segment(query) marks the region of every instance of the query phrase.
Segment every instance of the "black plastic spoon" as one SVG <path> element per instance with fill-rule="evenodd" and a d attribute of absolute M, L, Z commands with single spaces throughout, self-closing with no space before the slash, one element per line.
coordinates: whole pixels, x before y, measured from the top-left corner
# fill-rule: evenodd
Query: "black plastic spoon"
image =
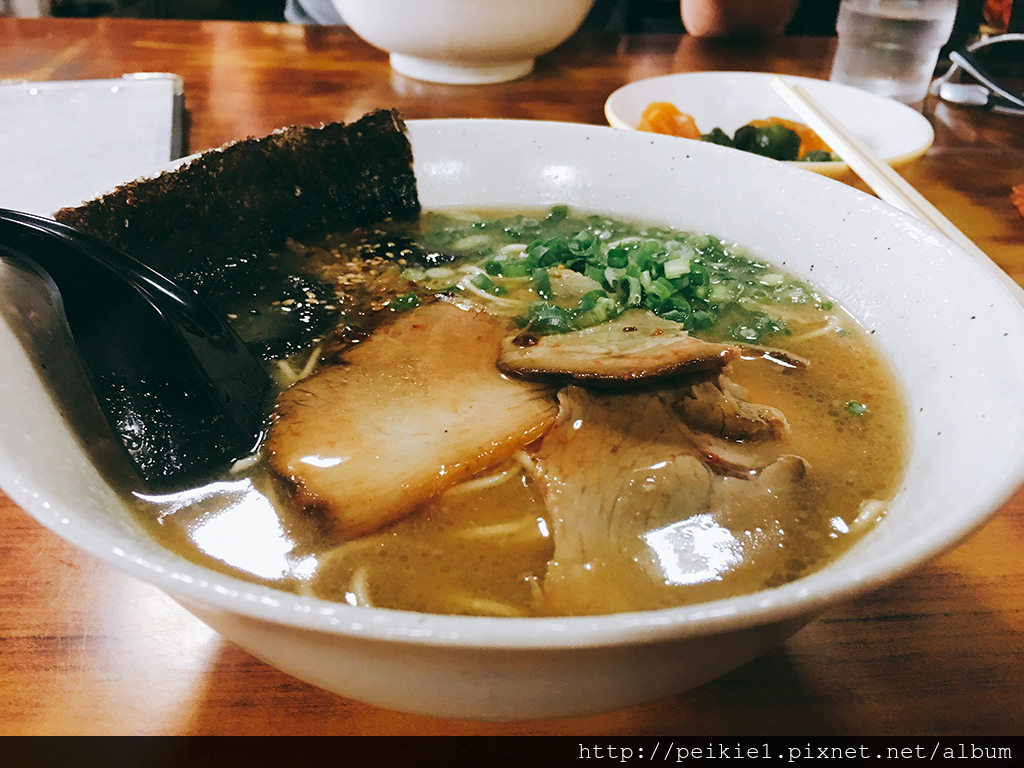
<path fill-rule="evenodd" d="M 93 237 L 52 220 L 0 208 L 0 257 L 37 273 L 47 285 L 75 343 L 97 401 L 135 469 L 149 490 L 166 491 L 208 480 L 225 471 L 236 460 L 249 454 L 257 445 L 265 426 L 265 409 L 274 385 L 257 357 L 251 354 L 227 323 L 197 297 L 130 256 Z"/>

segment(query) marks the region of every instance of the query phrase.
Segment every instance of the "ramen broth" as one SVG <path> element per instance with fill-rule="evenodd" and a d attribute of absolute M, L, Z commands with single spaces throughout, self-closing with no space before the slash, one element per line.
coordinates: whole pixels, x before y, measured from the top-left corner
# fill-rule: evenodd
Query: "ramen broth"
<path fill-rule="evenodd" d="M 595 254 L 622 247 L 631 258 L 645 248 L 670 266 L 668 282 L 677 285 L 684 266 L 699 284 L 687 308 L 677 296 L 652 299 L 651 270 L 637 270 L 616 251 L 603 271 L 580 263 L 573 268 L 592 280 L 560 304 L 579 327 L 598 327 L 624 308 L 652 305 L 698 337 L 740 345 L 741 353 L 726 366 L 725 375 L 744 401 L 783 413 L 789 427 L 775 452 L 798 469 L 792 492 L 772 485 L 767 467 L 699 470 L 712 498 L 730 498 L 737 487 L 752 494 L 725 517 L 707 506 L 634 529 L 610 546 L 595 546 L 592 532 L 582 534 L 584 556 L 574 564 L 555 562 L 559 535 L 574 536 L 560 507 L 552 508 L 550 434 L 430 499 L 412 513 L 362 536 L 339 536 L 329 517 L 296 504 L 292 484 L 271 471 L 264 456 L 240 463 L 231 477 L 207 487 L 165 497 L 138 496 L 146 523 L 158 541 L 192 561 L 266 585 L 340 602 L 434 613 L 509 616 L 590 614 L 662 608 L 711 600 L 778 586 L 812 572 L 837 557 L 883 516 L 901 481 L 908 445 L 906 406 L 901 387 L 881 352 L 852 316 L 782 270 L 712 238 L 556 210 L 518 214 L 460 211 L 425 214 L 414 224 L 392 224 L 333 238 L 313 248 L 297 244 L 281 257 L 281 269 L 316 271 L 337 286 L 383 251 L 395 251 L 362 282 L 384 291 L 358 302 L 338 289 L 346 329 L 281 365 L 283 385 L 308 375 L 317 356 L 345 360 L 345 345 L 442 292 L 447 299 L 484 308 L 507 319 L 512 333 L 537 331 L 538 304 L 560 303 L 543 281 L 566 277 L 549 265 L 547 274 L 517 268 L 531 248 L 588 230 L 597 241 L 587 246 Z M 590 409 L 570 426 L 583 435 L 604 407 L 618 411 L 656 397 L 672 405 L 680 392 L 715 375 L 702 372 L 659 380 L 630 389 L 559 384 L 564 411 L 573 394 Z M 654 488 L 665 460 L 631 467 L 630 489 Z M 648 289 L 634 293 L 626 276 L 630 269 Z M 598 283 L 604 295 L 582 300 Z M 597 520 L 608 531 L 624 526 Z"/>

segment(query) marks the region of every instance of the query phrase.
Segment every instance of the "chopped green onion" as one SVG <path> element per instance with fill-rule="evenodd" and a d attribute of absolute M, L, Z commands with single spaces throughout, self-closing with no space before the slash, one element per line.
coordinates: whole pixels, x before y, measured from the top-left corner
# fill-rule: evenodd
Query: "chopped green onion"
<path fill-rule="evenodd" d="M 403 311 L 411 309 L 419 305 L 420 301 L 416 293 L 412 292 L 398 296 L 391 300 L 390 307 L 396 311 Z"/>
<path fill-rule="evenodd" d="M 533 271 L 531 275 L 534 287 L 538 295 L 543 299 L 550 299 L 554 296 L 548 271 L 544 268 L 538 268 Z"/>
<path fill-rule="evenodd" d="M 617 247 L 608 251 L 608 266 L 613 268 L 620 269 L 626 268 L 629 262 L 628 253 L 625 248 Z"/>
<path fill-rule="evenodd" d="M 560 222 L 566 219 L 569 213 L 569 207 L 566 205 L 557 205 L 552 207 L 545 218 L 545 222 L 548 223 Z"/>
<path fill-rule="evenodd" d="M 508 294 L 505 283 L 496 284 L 491 278 L 506 280 L 529 278 L 540 303 L 523 313 L 519 321 L 538 332 L 561 332 L 615 316 L 628 307 L 641 307 L 717 339 L 735 338 L 757 344 L 772 334 L 788 334 L 785 323 L 770 316 L 766 310 L 774 303 L 791 304 L 814 303 L 824 309 L 832 308 L 808 287 L 767 264 L 751 258 L 743 249 L 704 234 L 683 233 L 653 226 L 638 229 L 632 225 L 596 215 L 578 215 L 566 206 L 553 206 L 545 216 L 510 215 L 478 224 L 456 215 L 430 214 L 423 246 L 451 252 L 456 244 L 475 244 L 476 254 L 459 254 L 482 271 L 471 278 L 473 288 L 497 295 Z M 553 307 L 550 268 L 566 268 L 593 280 L 603 288 L 571 309 Z"/>
<path fill-rule="evenodd" d="M 502 270 L 501 275 L 505 277 L 514 278 L 524 277 L 530 274 L 531 268 L 529 259 L 523 259 L 515 258 L 502 262 Z"/>
<path fill-rule="evenodd" d="M 419 268 L 410 267 L 402 271 L 402 277 L 412 282 L 420 282 L 426 278 L 426 271 Z"/>
<path fill-rule="evenodd" d="M 621 308 L 615 300 L 609 296 L 602 290 L 594 290 L 585 294 L 571 314 L 574 326 L 578 328 L 589 327 L 606 321 L 620 314 Z"/>
<path fill-rule="evenodd" d="M 496 285 L 485 273 L 479 273 L 470 278 L 470 283 L 480 290 L 496 295 L 504 295 L 508 291 L 501 286 Z"/>
<path fill-rule="evenodd" d="M 656 296 L 663 301 L 667 299 L 675 292 L 675 288 L 669 281 L 664 278 L 659 278 L 649 286 L 648 291 Z"/>
<path fill-rule="evenodd" d="M 722 302 L 729 301 L 732 297 L 732 293 L 727 285 L 720 284 L 713 287 L 711 289 L 708 297 L 710 301 L 717 302 Z"/>
<path fill-rule="evenodd" d="M 604 281 L 605 275 L 604 269 L 598 266 L 594 265 L 588 263 L 583 271 L 584 274 L 596 282 L 601 283 Z"/>
<path fill-rule="evenodd" d="M 625 273 L 625 269 L 619 269 L 609 266 L 604 270 L 604 281 L 613 291 L 617 286 L 620 279 Z"/>
<path fill-rule="evenodd" d="M 678 258 L 664 263 L 664 271 L 665 277 L 671 279 L 679 277 L 690 272 L 690 258 Z"/>
<path fill-rule="evenodd" d="M 543 301 L 536 301 L 527 305 L 525 314 L 516 319 L 517 324 L 542 334 L 565 333 L 573 329 L 573 322 L 567 310 Z"/>
<path fill-rule="evenodd" d="M 628 294 L 625 299 L 626 304 L 633 307 L 640 306 L 642 298 L 643 289 L 640 280 L 632 276 L 627 275 L 623 278 L 628 286 Z"/>

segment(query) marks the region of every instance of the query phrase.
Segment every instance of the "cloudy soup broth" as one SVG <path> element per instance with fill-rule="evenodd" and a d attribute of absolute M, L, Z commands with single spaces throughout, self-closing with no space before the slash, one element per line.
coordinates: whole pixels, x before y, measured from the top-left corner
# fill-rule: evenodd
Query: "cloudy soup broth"
<path fill-rule="evenodd" d="M 336 602 L 434 613 L 500 616 L 587 615 L 674 607 L 777 587 L 814 571 L 833 560 L 883 517 L 900 484 L 908 454 L 908 423 L 903 389 L 870 334 L 834 302 L 784 270 L 785 254 L 758 254 L 712 237 L 557 207 L 519 212 L 442 210 L 289 247 L 273 257 L 273 270 L 313 277 L 332 288 L 337 325 L 273 364 L 282 386 L 260 454 L 239 462 L 229 477 L 201 488 L 159 497 L 136 494 L 142 520 L 161 543 L 190 560 L 259 583 Z"/>

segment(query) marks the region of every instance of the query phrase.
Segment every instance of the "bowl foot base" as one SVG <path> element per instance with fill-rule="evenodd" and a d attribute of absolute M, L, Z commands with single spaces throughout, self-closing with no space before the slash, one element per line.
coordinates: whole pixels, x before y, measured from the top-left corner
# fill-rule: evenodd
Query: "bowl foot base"
<path fill-rule="evenodd" d="M 401 74 L 424 81 L 452 84 L 483 84 L 503 82 L 524 77 L 532 71 L 534 64 L 533 59 L 509 62 L 493 63 L 459 63 L 448 61 L 427 59 L 400 54 L 392 53 L 389 58 L 392 68 Z"/>

